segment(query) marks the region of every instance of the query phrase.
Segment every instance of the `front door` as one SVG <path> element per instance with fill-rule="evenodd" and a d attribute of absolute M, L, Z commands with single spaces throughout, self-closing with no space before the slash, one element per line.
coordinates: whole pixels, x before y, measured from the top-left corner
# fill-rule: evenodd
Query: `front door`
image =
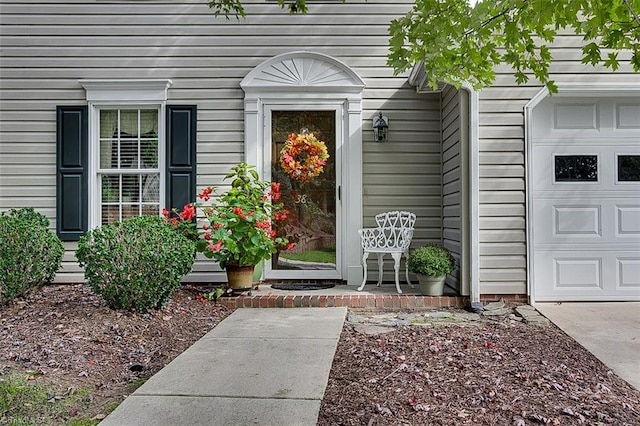
<path fill-rule="evenodd" d="M 341 250 L 340 246 L 341 218 L 339 194 L 340 188 L 340 173 L 339 148 L 342 144 L 341 129 L 341 106 L 292 106 L 271 107 L 265 114 L 265 173 L 268 180 L 280 183 L 281 201 L 288 213 L 285 219 L 276 222 L 275 227 L 278 235 L 285 237 L 296 245 L 292 247 L 280 247 L 265 268 L 265 279 L 341 279 Z"/>

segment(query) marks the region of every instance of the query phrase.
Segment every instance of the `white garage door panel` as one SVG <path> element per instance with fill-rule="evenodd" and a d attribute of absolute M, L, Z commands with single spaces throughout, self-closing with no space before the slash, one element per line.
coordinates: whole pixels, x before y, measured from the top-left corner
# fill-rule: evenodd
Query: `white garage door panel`
<path fill-rule="evenodd" d="M 616 127 L 618 129 L 640 129 L 640 105 L 633 103 L 615 103 Z"/>
<path fill-rule="evenodd" d="M 533 243 L 532 270 L 532 296 L 539 301 L 566 300 L 640 300 L 640 182 L 625 178 L 618 168 L 630 167 L 625 161 L 640 162 L 640 132 L 640 103 L 631 99 L 624 102 L 613 99 L 546 99 L 534 109 L 532 116 L 530 189 L 532 193 L 531 216 L 529 222 Z"/>
<path fill-rule="evenodd" d="M 599 248 L 614 249 L 626 248 L 630 250 L 640 247 L 640 200 L 635 204 L 631 204 L 630 200 L 622 198 L 605 199 L 589 201 L 584 194 L 585 199 L 575 201 L 566 199 L 546 199 L 538 198 L 533 208 L 533 214 L 536 219 L 537 226 L 535 240 L 536 245 L 546 244 L 600 244 Z M 581 194 L 567 194 L 567 198 L 574 196 Z"/>
<path fill-rule="evenodd" d="M 590 257 L 584 255 L 578 258 L 564 257 L 559 256 L 553 258 L 553 271 L 554 275 L 553 280 L 555 288 L 562 289 L 580 287 L 599 290 L 603 288 L 602 271 L 602 265 L 603 259 L 600 257 Z"/>
<path fill-rule="evenodd" d="M 624 289 L 628 289 L 632 291 L 640 289 L 640 259 L 632 257 L 626 258 L 622 257 L 617 259 L 618 273 L 617 281 L 620 288 Z"/>
<path fill-rule="evenodd" d="M 640 206 L 631 204 L 627 204 L 624 202 L 620 202 L 620 204 L 616 205 L 616 230 L 617 236 L 633 238 L 640 235 Z"/>
<path fill-rule="evenodd" d="M 601 205 L 594 206 L 582 205 L 571 206 L 554 204 L 551 209 L 553 216 L 552 234 L 554 237 L 577 236 L 588 236 L 601 237 Z"/>
<path fill-rule="evenodd" d="M 570 300 L 623 300 L 627 298 L 632 299 L 640 293 L 640 256 L 637 251 L 627 251 L 607 252 L 604 256 L 602 251 L 547 251 L 543 250 L 535 253 L 536 263 L 534 267 L 536 279 L 549 284 L 544 292 L 536 292 L 536 301 Z"/>

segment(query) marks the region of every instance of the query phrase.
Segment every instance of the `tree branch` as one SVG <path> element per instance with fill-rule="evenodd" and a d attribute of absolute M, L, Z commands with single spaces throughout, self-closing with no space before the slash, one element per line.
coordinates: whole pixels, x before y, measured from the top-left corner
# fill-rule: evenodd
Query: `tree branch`
<path fill-rule="evenodd" d="M 522 5 L 518 7 L 512 6 L 514 7 L 504 9 L 501 13 L 494 15 L 480 23 L 479 28 L 484 28 L 492 22 L 504 16 L 509 12 L 516 9 L 520 11 L 526 6 L 527 0 L 523 0 Z M 468 29 L 464 35 L 467 36 L 478 30 L 476 29 L 478 28 Z"/>
<path fill-rule="evenodd" d="M 633 8 L 629 2 L 629 0 L 624 0 L 625 5 L 626 5 L 629 10 L 630 13 L 636 22 L 640 25 L 640 17 Z"/>

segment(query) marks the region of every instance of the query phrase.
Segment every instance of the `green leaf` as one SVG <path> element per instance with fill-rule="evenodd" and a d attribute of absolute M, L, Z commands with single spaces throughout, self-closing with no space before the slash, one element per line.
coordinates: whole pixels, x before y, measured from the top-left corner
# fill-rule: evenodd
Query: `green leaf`
<path fill-rule="evenodd" d="M 608 54 L 608 58 L 609 59 L 605 60 L 604 65 L 609 68 L 610 68 L 615 71 L 620 67 L 619 61 L 618 61 L 616 52 L 611 52 Z"/>
<path fill-rule="evenodd" d="M 583 55 L 582 63 L 586 64 L 597 65 L 601 59 L 600 48 L 597 44 L 592 42 L 583 47 L 582 51 Z"/>
<path fill-rule="evenodd" d="M 638 72 L 639 70 L 640 72 L 640 50 L 635 50 L 631 58 L 630 62 L 633 67 L 634 71 Z"/>

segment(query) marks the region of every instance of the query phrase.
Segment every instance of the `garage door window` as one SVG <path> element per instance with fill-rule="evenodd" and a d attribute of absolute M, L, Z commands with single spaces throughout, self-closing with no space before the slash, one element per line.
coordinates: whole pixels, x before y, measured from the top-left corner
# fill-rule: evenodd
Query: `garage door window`
<path fill-rule="evenodd" d="M 618 182 L 636 182 L 640 181 L 640 155 L 618 155 Z"/>
<path fill-rule="evenodd" d="M 597 155 L 554 155 L 555 182 L 598 182 L 598 160 Z"/>

